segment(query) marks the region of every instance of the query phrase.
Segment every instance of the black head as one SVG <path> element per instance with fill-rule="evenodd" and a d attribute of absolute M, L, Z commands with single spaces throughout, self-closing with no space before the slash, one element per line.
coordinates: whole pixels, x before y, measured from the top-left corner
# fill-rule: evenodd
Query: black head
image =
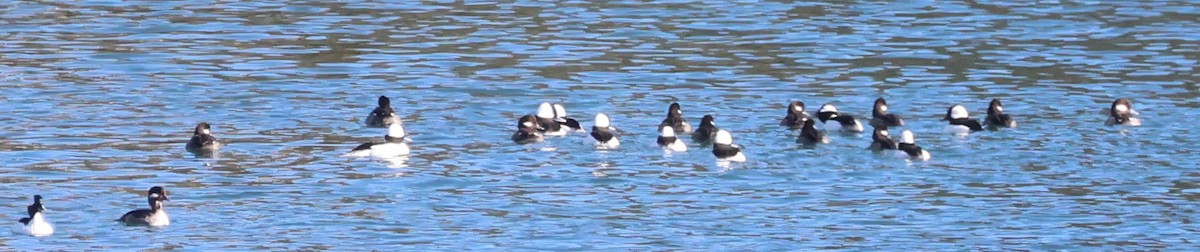
<path fill-rule="evenodd" d="M 1129 99 L 1123 98 L 1115 100 L 1112 104 L 1110 108 L 1110 112 L 1114 117 L 1119 116 L 1127 116 L 1135 113 L 1132 104 Z"/>
<path fill-rule="evenodd" d="M 803 124 L 803 128 L 809 130 L 815 130 L 815 121 L 808 118 L 802 118 Z"/>
<path fill-rule="evenodd" d="M 529 114 L 531 115 L 526 115 L 518 119 L 517 128 L 519 130 L 525 129 L 526 130 L 538 130 L 542 128 L 540 125 L 539 121 L 536 116 Z"/>
<path fill-rule="evenodd" d="M 873 107 L 873 112 L 872 112 L 874 116 L 878 116 L 883 115 L 888 113 L 888 108 L 886 100 L 881 97 L 875 100 Z"/>
<path fill-rule="evenodd" d="M 677 103 L 673 103 L 669 106 L 668 115 L 670 117 L 681 117 L 681 106 Z"/>
<path fill-rule="evenodd" d="M 714 122 L 715 120 L 713 116 L 711 115 L 706 115 L 702 118 L 700 126 L 715 126 Z"/>
<path fill-rule="evenodd" d="M 990 115 L 997 114 L 1001 114 L 1003 111 L 1002 104 L 1000 100 L 998 99 L 994 99 L 989 103 L 988 114 Z"/>
<path fill-rule="evenodd" d="M 204 122 L 200 122 L 195 128 L 194 131 L 194 135 L 204 135 L 211 134 L 211 127 L 208 123 Z"/>
<path fill-rule="evenodd" d="M 152 210 L 157 210 L 162 208 L 163 201 L 168 201 L 169 199 L 165 190 L 162 187 L 156 186 L 149 189 L 147 195 L 148 204 L 149 204 Z"/>
<path fill-rule="evenodd" d="M 34 203 L 36 204 L 40 204 L 43 197 L 39 195 L 34 195 Z"/>
<path fill-rule="evenodd" d="M 378 101 L 377 102 L 379 107 L 390 107 L 390 100 L 388 97 L 384 96 L 381 95 L 378 99 Z"/>
<path fill-rule="evenodd" d="M 38 195 L 34 195 L 34 203 L 27 207 L 27 211 L 30 218 L 33 218 L 33 215 L 40 212 L 45 211 L 45 209 L 41 201 L 43 199 L 42 196 Z"/>
<path fill-rule="evenodd" d="M 804 112 L 805 112 L 805 105 L 803 102 L 799 101 L 794 101 L 789 104 L 788 108 L 788 112 L 791 114 L 800 114 Z"/>

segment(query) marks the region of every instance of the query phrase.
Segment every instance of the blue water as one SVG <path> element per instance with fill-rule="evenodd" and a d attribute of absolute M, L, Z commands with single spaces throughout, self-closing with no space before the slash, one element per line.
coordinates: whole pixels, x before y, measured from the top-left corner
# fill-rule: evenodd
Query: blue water
<path fill-rule="evenodd" d="M 43 238 L 0 234 L 0 248 L 7 250 L 485 250 L 897 250 L 1194 250 L 1199 242 L 1196 207 L 1200 194 L 1195 121 L 1200 104 L 1197 71 L 1200 50 L 1200 4 L 1184 1 L 1126 2 L 888 2 L 842 1 L 833 4 L 780 1 L 453 2 L 443 1 L 377 3 L 354 0 L 335 3 L 228 1 L 162 3 L 157 1 L 0 2 L 0 183 L 0 218 L 16 222 L 33 194 L 42 194 L 57 233 Z M 865 119 L 875 98 L 886 97 L 934 159 L 914 163 L 866 151 L 870 135 L 833 135 L 833 143 L 810 149 L 793 143 L 797 133 L 776 126 L 790 100 L 803 100 L 812 111 L 825 102 Z M 590 127 L 594 113 L 610 114 L 623 144 L 619 150 L 594 151 L 578 135 L 519 146 L 508 140 L 518 117 L 532 112 L 543 101 L 564 103 L 571 115 Z M 690 123 L 709 113 L 743 146 L 750 162 L 721 167 L 704 147 L 667 156 L 654 145 L 657 125 L 671 102 L 680 102 Z M 408 159 L 383 161 L 339 157 L 360 143 L 381 137 L 385 131 L 361 125 L 378 95 L 389 95 L 413 139 Z M 1001 98 L 1020 128 L 958 138 L 940 133 L 946 108 L 959 103 L 981 116 L 991 98 Z M 167 187 L 172 225 L 163 229 L 121 226 L 112 221 L 128 210 L 145 207 L 145 190 L 154 185 Z M 208 121 L 226 146 L 216 157 L 198 157 L 183 150 L 194 124 Z M 1145 126 L 1133 128 L 1104 127 L 1105 109 L 1118 97 L 1131 98 Z"/>

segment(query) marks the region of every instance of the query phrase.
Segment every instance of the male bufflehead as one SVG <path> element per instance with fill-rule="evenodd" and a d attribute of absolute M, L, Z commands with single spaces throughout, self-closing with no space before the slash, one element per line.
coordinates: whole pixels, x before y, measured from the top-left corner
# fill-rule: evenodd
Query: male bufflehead
<path fill-rule="evenodd" d="M 663 148 L 670 151 L 679 152 L 683 152 L 687 151 L 687 146 L 682 140 L 677 138 L 675 134 L 675 130 L 670 126 L 665 126 L 660 129 L 660 134 L 657 140 L 658 145 Z"/>
<path fill-rule="evenodd" d="M 803 124 L 800 134 L 798 137 L 797 142 L 805 144 L 814 144 L 819 143 L 826 144 L 830 142 L 829 138 L 827 137 L 825 133 L 815 128 L 815 121 L 811 119 L 807 118 L 802 118 Z"/>
<path fill-rule="evenodd" d="M 972 132 L 984 130 L 982 126 L 977 120 L 969 118 L 969 114 L 966 108 L 957 104 L 950 107 L 943 119 L 948 121 L 948 125 L 944 127 L 944 132 L 960 135 L 965 135 Z"/>
<path fill-rule="evenodd" d="M 369 127 L 385 128 L 393 124 L 397 124 L 402 123 L 400 118 L 390 106 L 390 99 L 385 96 L 380 96 L 377 102 L 379 106 L 370 112 L 365 121 L 365 124 Z"/>
<path fill-rule="evenodd" d="M 580 123 L 576 120 L 567 116 L 564 106 L 560 104 L 553 104 L 554 111 L 555 115 L 555 121 L 566 127 L 571 131 L 578 132 L 583 132 L 583 129 Z"/>
<path fill-rule="evenodd" d="M 1114 101 L 1111 106 L 1109 112 L 1110 112 L 1110 116 L 1104 125 L 1110 126 L 1114 125 L 1137 126 L 1141 125 L 1140 119 L 1132 116 L 1139 115 L 1139 114 L 1133 107 L 1130 101 L 1125 98 L 1121 98 Z"/>
<path fill-rule="evenodd" d="M 595 124 L 590 134 L 596 147 L 600 149 L 616 149 L 620 144 L 618 138 L 612 134 L 613 127 L 611 127 L 610 118 L 606 115 L 602 113 L 598 113 L 595 117 Z"/>
<path fill-rule="evenodd" d="M 210 152 L 215 151 L 220 148 L 221 144 L 218 142 L 216 137 L 212 135 L 211 126 L 205 122 L 200 122 L 194 129 L 193 135 L 185 147 L 189 152 Z"/>
<path fill-rule="evenodd" d="M 1016 128 L 1016 121 L 1009 115 L 1004 113 L 1000 99 L 993 99 L 990 103 L 987 113 L 988 115 L 986 119 L 985 118 L 985 123 L 990 129 L 994 130 L 1002 127 L 1011 128 Z"/>
<path fill-rule="evenodd" d="M 874 103 L 872 113 L 873 117 L 869 124 L 875 127 L 888 127 L 903 126 L 905 122 L 897 115 L 889 113 L 887 103 L 883 98 L 878 98 Z"/>
<path fill-rule="evenodd" d="M 517 131 L 512 135 L 511 140 L 519 144 L 525 144 L 543 141 L 544 138 L 541 132 L 542 128 L 539 123 L 539 120 L 533 115 L 525 115 L 518 120 Z"/>
<path fill-rule="evenodd" d="M 692 133 L 692 127 L 682 116 L 681 106 L 677 103 L 672 103 L 669 107 L 668 114 L 666 118 L 660 123 L 659 128 L 661 129 L 662 127 L 669 126 L 674 129 L 676 134 L 687 133 Z"/>
<path fill-rule="evenodd" d="M 34 195 L 34 201 L 32 205 L 27 206 L 27 213 L 29 217 L 19 219 L 18 227 L 13 229 L 18 233 L 38 237 L 51 235 L 54 231 L 53 226 L 45 219 L 44 214 L 45 209 L 42 204 L 41 200 L 44 199 L 39 195 Z"/>
<path fill-rule="evenodd" d="M 712 115 L 705 115 L 702 119 L 700 126 L 692 133 L 692 137 L 693 141 L 702 145 L 706 145 L 711 144 L 718 130 L 715 125 L 714 118 Z"/>
<path fill-rule="evenodd" d="M 931 158 L 930 154 L 919 146 L 915 144 L 913 134 L 908 130 L 904 130 L 900 141 L 897 148 L 903 152 L 897 152 L 897 155 L 914 160 L 925 161 Z"/>
<path fill-rule="evenodd" d="M 894 150 L 898 148 L 898 144 L 894 140 L 890 138 L 886 127 L 879 127 L 874 129 L 872 137 L 872 142 L 868 149 L 877 151 L 888 150 Z"/>
<path fill-rule="evenodd" d="M 131 211 L 123 215 L 117 220 L 127 225 L 142 225 L 158 227 L 166 226 L 170 224 L 170 220 L 163 208 L 163 202 L 169 200 L 166 193 L 162 187 L 154 186 L 148 190 L 147 199 L 151 209 L 139 209 Z"/>
<path fill-rule="evenodd" d="M 804 126 L 804 119 L 810 119 L 810 118 L 805 109 L 805 104 L 799 100 L 789 103 L 786 116 L 781 120 L 780 125 L 788 127 L 790 129 L 798 129 Z"/>
<path fill-rule="evenodd" d="M 734 144 L 730 132 L 723 130 L 718 130 L 713 141 L 713 153 L 719 161 L 740 162 L 745 162 L 746 158 L 740 149 L 740 146 Z"/>
<path fill-rule="evenodd" d="M 825 129 L 829 131 L 858 132 L 863 132 L 864 130 L 862 124 L 851 115 L 839 113 L 836 107 L 831 104 L 823 104 L 820 108 L 817 114 L 818 119 L 825 125 Z M 829 120 L 836 121 L 830 124 Z"/>
<path fill-rule="evenodd" d="M 538 122 L 541 128 L 541 132 L 546 136 L 563 136 L 569 133 L 570 129 L 567 127 L 563 127 L 562 123 L 561 123 L 556 120 L 553 106 L 549 103 L 544 102 L 539 105 L 536 115 Z"/>
<path fill-rule="evenodd" d="M 383 138 L 382 142 L 373 141 L 361 144 L 345 155 L 351 157 L 366 157 L 389 158 L 409 154 L 410 150 L 406 142 L 406 133 L 401 124 L 391 124 L 388 128 L 388 132 Z"/>

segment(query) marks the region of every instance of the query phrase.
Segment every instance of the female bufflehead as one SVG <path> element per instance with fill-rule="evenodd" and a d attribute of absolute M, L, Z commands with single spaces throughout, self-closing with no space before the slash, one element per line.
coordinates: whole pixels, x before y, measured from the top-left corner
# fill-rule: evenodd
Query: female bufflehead
<path fill-rule="evenodd" d="M 53 226 L 47 221 L 43 215 L 45 209 L 41 202 L 42 196 L 38 195 L 34 195 L 34 203 L 26 207 L 29 218 L 23 218 L 19 219 L 19 226 L 13 230 L 22 234 L 38 237 L 51 235 L 54 231 Z"/>
<path fill-rule="evenodd" d="M 1113 102 L 1110 109 L 1110 116 L 1104 125 L 1110 126 L 1115 125 L 1136 126 L 1140 126 L 1141 124 L 1139 119 L 1132 116 L 1139 115 L 1139 113 L 1133 109 L 1131 102 L 1125 98 L 1120 98 Z"/>
<path fill-rule="evenodd" d="M 800 134 L 797 140 L 797 142 L 805 144 L 814 144 L 819 143 L 826 144 L 830 142 L 829 138 L 827 137 L 825 133 L 820 131 L 815 128 L 815 121 L 808 118 L 802 118 L 803 124 Z"/>
<path fill-rule="evenodd" d="M 888 127 L 903 126 L 905 122 L 897 115 L 889 113 L 887 103 L 883 98 L 879 98 L 874 102 L 873 109 L 873 117 L 869 124 L 875 127 Z"/>
<path fill-rule="evenodd" d="M 786 116 L 781 120 L 780 125 L 788 127 L 790 129 L 797 129 L 802 128 L 804 124 L 803 120 L 810 119 L 810 118 L 805 109 L 803 102 L 799 101 L 794 101 L 789 104 Z"/>
<path fill-rule="evenodd" d="M 616 149 L 620 144 L 618 138 L 612 134 L 613 127 L 611 127 L 610 118 L 606 115 L 602 113 L 598 113 L 595 117 L 595 124 L 590 134 L 596 147 L 600 149 Z"/>
<path fill-rule="evenodd" d="M 712 115 L 705 115 L 702 119 L 700 126 L 698 127 L 696 131 L 692 133 L 692 137 L 693 141 L 702 145 L 706 145 L 711 144 L 718 130 L 715 125 L 714 118 Z"/>
<path fill-rule="evenodd" d="M 993 99 L 990 103 L 987 113 L 988 115 L 986 119 L 985 118 L 985 123 L 990 129 L 994 130 L 1003 127 L 1012 128 L 1016 128 L 1016 123 L 1014 119 L 1009 115 L 1004 113 L 1000 99 Z"/>
<path fill-rule="evenodd" d="M 818 119 L 825 125 L 826 130 L 831 131 L 856 132 L 863 132 L 864 130 L 862 124 L 851 115 L 843 114 L 839 113 L 835 106 L 831 104 L 823 104 L 817 114 Z M 827 122 L 834 119 L 834 123 Z"/>
<path fill-rule="evenodd" d="M 555 121 L 566 127 L 570 130 L 576 132 L 583 132 L 581 124 L 576 120 L 567 116 L 564 106 L 560 104 L 553 104 L 554 111 L 555 115 Z"/>
<path fill-rule="evenodd" d="M 683 152 L 687 151 L 687 146 L 682 140 L 677 138 L 675 134 L 675 130 L 670 126 L 665 126 L 660 129 L 660 134 L 657 140 L 658 145 L 663 148 L 670 151 L 679 152 Z"/>
<path fill-rule="evenodd" d="M 409 154 L 410 150 L 406 142 L 406 133 L 401 124 L 392 124 L 388 127 L 388 131 L 384 137 L 384 142 L 378 142 L 374 141 L 362 144 L 353 149 L 344 156 L 355 157 L 366 157 L 368 156 L 380 158 L 389 158 Z"/>
<path fill-rule="evenodd" d="M 553 106 L 549 103 L 544 103 L 540 104 L 536 114 L 538 121 L 538 123 L 541 127 L 541 132 L 547 136 L 563 136 L 570 132 L 569 127 L 564 127 L 561 123 L 556 120 Z"/>
<path fill-rule="evenodd" d="M 669 107 L 668 114 L 666 118 L 660 123 L 659 128 L 669 126 L 674 129 L 676 134 L 687 133 L 692 133 L 692 127 L 682 116 L 681 106 L 677 103 L 672 103 Z"/>
<path fill-rule="evenodd" d="M 925 161 L 931 158 L 930 154 L 919 146 L 915 144 L 913 134 L 908 130 L 904 130 L 900 141 L 897 148 L 903 152 L 897 152 L 897 155 L 914 160 Z"/>
<path fill-rule="evenodd" d="M 221 146 L 216 137 L 211 134 L 211 126 L 205 122 L 200 122 L 194 129 L 193 135 L 185 147 L 189 152 L 209 152 L 216 151 Z"/>
<path fill-rule="evenodd" d="M 517 131 L 512 135 L 511 140 L 519 144 L 525 144 L 543 141 L 544 138 L 541 132 L 542 128 L 539 123 L 539 120 L 533 115 L 525 115 L 518 120 Z"/>
<path fill-rule="evenodd" d="M 943 128 L 945 132 L 960 135 L 965 135 L 972 132 L 984 130 L 983 129 L 982 125 L 976 120 L 970 118 L 967 110 L 965 107 L 956 104 L 949 108 L 943 120 L 947 120 L 949 124 Z"/>
<path fill-rule="evenodd" d="M 894 150 L 898 148 L 898 144 L 894 140 L 890 138 L 886 127 L 878 127 L 880 128 L 875 128 L 872 137 L 872 142 L 868 149 L 877 151 L 888 150 Z"/>
<path fill-rule="evenodd" d="M 127 225 L 145 225 L 157 227 L 162 227 L 170 224 L 170 220 L 163 208 L 163 201 L 168 201 L 167 193 L 160 186 L 154 186 L 148 190 L 148 194 L 147 199 L 151 209 L 139 209 L 131 211 L 123 215 L 117 220 Z"/>
<path fill-rule="evenodd" d="M 723 130 L 718 130 L 713 141 L 713 153 L 719 161 L 740 162 L 745 162 L 746 158 L 740 149 L 740 146 L 734 144 L 730 132 Z"/>
<path fill-rule="evenodd" d="M 382 128 L 390 126 L 392 124 L 402 123 L 399 116 L 398 117 L 390 105 L 390 99 L 385 96 L 380 96 L 378 99 L 378 107 L 371 111 L 365 120 L 365 124 L 369 127 L 375 127 Z"/>

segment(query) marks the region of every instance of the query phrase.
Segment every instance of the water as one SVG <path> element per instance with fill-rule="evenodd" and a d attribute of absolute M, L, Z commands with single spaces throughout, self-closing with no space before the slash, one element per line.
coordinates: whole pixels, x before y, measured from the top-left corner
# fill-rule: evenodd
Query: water
<path fill-rule="evenodd" d="M 1195 152 L 1200 145 L 1192 119 L 1200 116 L 1196 71 L 1200 50 L 1200 3 L 1177 1 L 1133 2 L 869 2 L 805 3 L 786 1 L 622 1 L 603 4 L 575 1 L 377 3 L 353 0 L 336 3 L 231 1 L 161 3 L 156 1 L 10 2 L 0 4 L 0 155 L 4 220 L 21 218 L 32 194 L 42 194 L 58 231 L 49 238 L 0 235 L 0 247 L 16 250 L 359 250 L 363 249 L 508 250 L 804 250 L 827 249 L 874 250 L 1195 250 L 1200 182 Z M 797 134 L 775 126 L 789 100 L 804 100 L 812 111 L 825 102 L 866 118 L 875 97 L 887 97 L 934 160 L 915 164 L 865 151 L 870 134 L 834 136 L 832 144 L 806 150 L 792 142 Z M 520 147 L 508 141 L 517 117 L 532 112 L 541 101 L 564 102 L 572 116 L 590 126 L 593 113 L 610 114 L 624 145 L 617 151 L 591 151 L 578 135 Z M 654 146 L 655 126 L 673 101 L 681 102 L 690 123 L 709 113 L 744 146 L 750 162 L 722 167 L 699 145 L 685 153 L 665 155 Z M 363 128 L 362 122 L 378 95 L 390 95 L 414 140 L 409 159 L 387 162 L 338 157 L 358 144 L 384 135 L 384 130 Z M 1001 98 L 1019 121 L 1019 129 L 981 133 L 961 139 L 939 133 L 945 108 L 959 102 L 979 116 L 991 98 Z M 110 220 L 145 204 L 144 191 L 155 184 L 167 187 L 172 225 L 162 230 L 120 226 Z M 182 150 L 193 125 L 208 121 L 227 146 L 214 158 L 192 156 Z M 1142 114 L 1143 128 L 1103 128 L 1104 110 L 1117 97 L 1129 97 Z"/>

